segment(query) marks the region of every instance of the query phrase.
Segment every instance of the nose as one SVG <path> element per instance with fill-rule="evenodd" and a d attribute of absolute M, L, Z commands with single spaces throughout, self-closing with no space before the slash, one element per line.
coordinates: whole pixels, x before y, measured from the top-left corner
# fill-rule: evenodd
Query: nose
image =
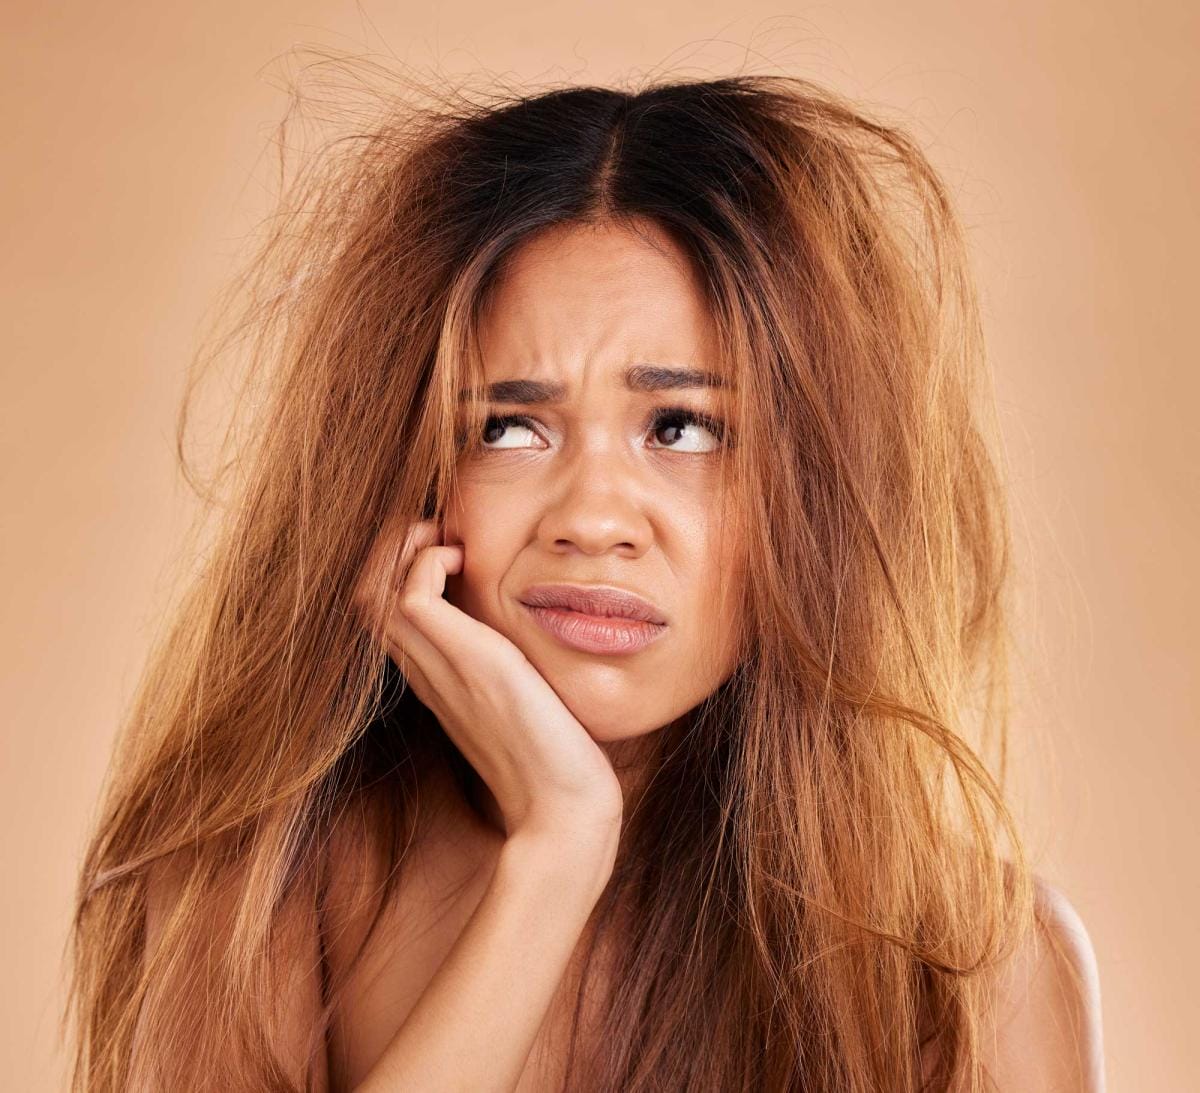
<path fill-rule="evenodd" d="M 546 503 L 537 528 L 538 539 L 548 550 L 559 552 L 577 551 L 589 555 L 601 555 L 613 550 L 627 557 L 639 557 L 649 548 L 653 533 L 645 487 L 635 471 L 621 455 L 590 446 L 576 452 L 573 457 L 561 461 L 550 478 L 544 483 Z"/>

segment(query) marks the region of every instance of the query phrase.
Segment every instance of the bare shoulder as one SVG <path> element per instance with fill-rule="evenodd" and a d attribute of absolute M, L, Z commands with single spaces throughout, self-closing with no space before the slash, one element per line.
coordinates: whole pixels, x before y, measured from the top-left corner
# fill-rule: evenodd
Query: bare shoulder
<path fill-rule="evenodd" d="M 1036 1093 L 1101 1093 L 1105 1090 L 1099 973 L 1095 951 L 1083 920 L 1063 892 L 1040 877 L 1035 877 L 1035 930 L 1023 941 L 998 979 L 994 1009 L 983 1027 L 981 1044 L 985 1065 L 1000 1092 L 1021 1090 Z"/>

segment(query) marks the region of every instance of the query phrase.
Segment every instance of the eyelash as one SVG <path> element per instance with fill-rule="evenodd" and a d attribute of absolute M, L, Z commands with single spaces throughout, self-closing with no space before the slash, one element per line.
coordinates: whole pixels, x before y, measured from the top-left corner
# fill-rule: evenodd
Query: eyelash
<path fill-rule="evenodd" d="M 727 427 L 722 419 L 685 407 L 674 406 L 659 408 L 653 412 L 647 430 L 655 432 L 669 425 L 682 426 L 696 424 L 708 429 L 717 440 L 720 447 L 725 447 L 727 439 Z M 484 422 L 483 433 L 496 426 L 519 425 L 536 431 L 536 423 L 526 415 L 518 414 L 489 415 Z M 711 453 L 684 453 L 688 454 L 713 454 Z M 669 445 L 664 450 L 672 450 Z"/>

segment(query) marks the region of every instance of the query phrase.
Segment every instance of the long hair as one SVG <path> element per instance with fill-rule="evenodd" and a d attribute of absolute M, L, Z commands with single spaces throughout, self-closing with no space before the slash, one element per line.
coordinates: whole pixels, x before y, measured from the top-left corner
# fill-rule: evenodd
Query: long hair
<path fill-rule="evenodd" d="M 979 1037 L 989 978 L 1033 923 L 1033 882 L 1004 793 L 1010 538 L 979 314 L 962 227 L 945 185 L 911 137 L 813 82 L 782 74 L 600 86 L 419 92 L 411 79 L 373 105 L 370 123 L 330 142 L 284 185 L 282 204 L 233 292 L 246 303 L 228 337 L 248 335 L 253 421 L 225 469 L 234 475 L 215 533 L 149 662 L 121 732 L 80 877 L 72 941 L 75 1090 L 126 1089 L 134 1056 L 168 1088 L 192 1088 L 183 1075 L 203 1072 L 217 1089 L 301 1090 L 310 1058 L 284 1058 L 272 1023 L 273 995 L 287 979 L 286 923 L 328 901 L 328 847 L 340 822 L 355 814 L 362 848 L 383 863 L 382 910 L 414 836 L 419 788 L 435 763 L 448 764 L 473 806 L 472 773 L 350 608 L 355 578 L 382 530 L 445 511 L 458 457 L 456 393 L 479 380 L 476 317 L 513 249 L 552 225 L 656 223 L 698 270 L 738 396 L 728 471 L 738 503 L 730 515 L 748 544 L 744 640 L 733 676 L 661 737 L 648 790 L 626 822 L 623 852 L 600 907 L 622 923 L 619 956 L 595 1051 L 573 1037 L 568 1085 L 583 1090 L 797 1090 L 848 1093 L 985 1088 Z M 179 891 L 155 953 L 144 953 L 147 876 L 170 860 Z M 200 947 L 204 972 L 189 990 L 159 991 L 166 970 Z M 310 1044 L 318 1052 L 344 981 L 326 981 Z M 995 744 L 1001 772 L 993 776 L 984 754 Z"/>

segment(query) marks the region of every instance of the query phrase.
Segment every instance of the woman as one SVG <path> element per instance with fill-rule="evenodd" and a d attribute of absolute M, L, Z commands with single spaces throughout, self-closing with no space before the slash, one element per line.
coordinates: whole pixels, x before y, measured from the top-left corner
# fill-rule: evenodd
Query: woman
<path fill-rule="evenodd" d="M 362 1090 L 1098 1090 L 1102 1087 L 1096 961 L 1066 898 L 1031 874 L 999 786 L 968 738 L 1002 740 L 1008 530 L 1000 480 L 986 443 L 983 350 L 962 233 L 939 178 L 910 139 L 811 83 L 785 77 L 744 77 L 429 103 L 396 111 L 298 182 L 252 273 L 260 359 L 276 365 L 227 521 L 143 682 L 81 877 L 75 936 L 76 1089 Z"/>

